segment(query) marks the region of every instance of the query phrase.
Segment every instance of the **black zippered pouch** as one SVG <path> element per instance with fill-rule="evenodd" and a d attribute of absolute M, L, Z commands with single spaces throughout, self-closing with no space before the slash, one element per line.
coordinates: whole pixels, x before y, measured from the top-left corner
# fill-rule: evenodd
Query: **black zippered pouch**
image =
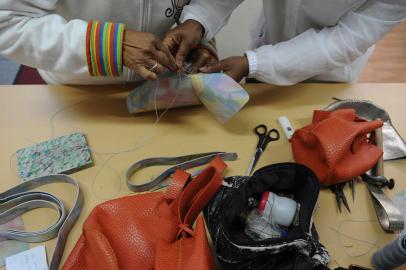
<path fill-rule="evenodd" d="M 245 176 L 237 176 L 225 178 L 223 186 L 204 211 L 207 225 L 214 244 L 217 257 L 224 269 L 325 269 L 329 259 L 328 252 L 320 242 L 313 221 L 313 215 L 317 203 L 320 187 L 316 176 L 308 167 L 295 163 L 280 163 L 264 167 L 256 171 L 251 177 Z M 297 223 L 288 227 L 288 233 L 282 237 L 277 237 L 259 240 L 255 240 L 245 233 L 245 221 L 248 214 L 255 206 L 252 201 L 259 201 L 264 190 L 291 197 L 300 204 Z"/>

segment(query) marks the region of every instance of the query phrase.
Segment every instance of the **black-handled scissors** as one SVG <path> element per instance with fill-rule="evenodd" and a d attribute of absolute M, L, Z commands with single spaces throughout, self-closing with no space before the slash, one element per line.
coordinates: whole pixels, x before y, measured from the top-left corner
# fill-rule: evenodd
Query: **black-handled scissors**
<path fill-rule="evenodd" d="M 247 170 L 247 175 L 252 175 L 254 169 L 260 157 L 265 150 L 266 147 L 269 142 L 275 141 L 279 140 L 280 135 L 277 129 L 272 129 L 268 130 L 267 126 L 262 124 L 255 127 L 254 131 L 257 135 L 258 137 L 258 144 L 257 144 L 255 152 L 252 158 Z"/>

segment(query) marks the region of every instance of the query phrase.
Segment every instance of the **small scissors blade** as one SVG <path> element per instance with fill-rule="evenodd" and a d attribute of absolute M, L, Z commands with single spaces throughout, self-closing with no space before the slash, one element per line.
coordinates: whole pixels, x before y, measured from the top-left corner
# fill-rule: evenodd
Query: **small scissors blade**
<path fill-rule="evenodd" d="M 261 148 L 256 148 L 256 150 L 249 164 L 246 174 L 247 176 L 251 176 L 258 161 L 263 152 Z"/>

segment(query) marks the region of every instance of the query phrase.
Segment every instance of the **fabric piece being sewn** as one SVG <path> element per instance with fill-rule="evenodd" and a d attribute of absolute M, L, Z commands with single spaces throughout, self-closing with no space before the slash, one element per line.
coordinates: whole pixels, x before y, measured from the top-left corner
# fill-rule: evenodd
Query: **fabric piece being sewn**
<path fill-rule="evenodd" d="M 149 81 L 132 91 L 127 98 L 127 105 L 130 113 L 135 113 L 147 111 L 152 111 L 156 108 L 161 109 L 180 107 L 192 105 L 202 104 L 214 115 L 217 120 L 223 124 L 232 118 L 249 100 L 249 96 L 243 87 L 227 75 L 222 73 L 184 75 L 180 76 L 169 72 L 160 76 L 158 81 Z"/>

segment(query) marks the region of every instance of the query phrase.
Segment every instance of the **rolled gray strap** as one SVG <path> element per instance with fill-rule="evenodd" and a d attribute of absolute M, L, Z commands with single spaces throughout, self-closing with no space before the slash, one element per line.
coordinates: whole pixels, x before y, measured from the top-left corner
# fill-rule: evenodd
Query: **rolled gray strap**
<path fill-rule="evenodd" d="M 83 207 L 83 196 L 78 183 L 74 178 L 66 175 L 56 174 L 32 179 L 18 185 L 0 194 L 0 224 L 5 223 L 18 216 L 30 210 L 38 208 L 50 208 L 56 210 L 59 216 L 56 222 L 47 228 L 42 230 L 34 231 L 5 230 L 0 232 L 0 237 L 8 239 L 12 239 L 25 242 L 42 242 L 58 237 L 56 245 L 49 269 L 52 270 L 57 270 L 62 257 L 67 237 L 70 231 L 78 217 Z M 68 214 L 65 208 L 63 202 L 53 195 L 47 192 L 31 191 L 36 188 L 51 183 L 67 183 L 76 187 L 77 196 L 74 205 Z"/>
<path fill-rule="evenodd" d="M 401 213 L 394 203 L 386 196 L 382 188 L 378 188 L 368 183 L 367 184 L 368 189 L 371 195 L 372 202 L 380 224 L 383 229 L 388 232 L 399 231 L 404 228 L 404 221 L 403 217 Z M 383 160 L 382 156 L 370 173 L 377 176 L 384 176 L 383 165 Z M 381 148 L 382 148 L 382 129 L 378 129 L 374 131 L 375 135 L 375 139 L 374 144 Z"/>
<path fill-rule="evenodd" d="M 371 193 L 372 202 L 380 224 L 382 228 L 386 231 L 390 232 L 397 231 L 401 231 L 404 227 L 404 223 L 402 215 L 398 209 L 390 199 L 386 196 L 381 188 L 378 188 L 369 184 L 367 184 L 370 195 Z"/>
<path fill-rule="evenodd" d="M 174 157 L 160 157 L 145 159 L 137 162 L 133 164 L 127 169 L 126 174 L 126 179 L 127 185 L 129 189 L 135 192 L 140 192 L 147 191 L 153 188 L 164 180 L 169 177 L 178 169 L 186 170 L 195 167 L 208 163 L 216 157 L 218 156 L 227 161 L 233 161 L 237 159 L 237 153 L 215 152 L 211 152 L 209 153 L 204 153 L 184 156 Z M 132 175 L 138 171 L 144 168 L 152 166 L 161 166 L 164 165 L 176 165 L 166 170 L 157 177 L 151 181 L 146 183 L 137 185 L 132 183 L 131 180 Z"/>

